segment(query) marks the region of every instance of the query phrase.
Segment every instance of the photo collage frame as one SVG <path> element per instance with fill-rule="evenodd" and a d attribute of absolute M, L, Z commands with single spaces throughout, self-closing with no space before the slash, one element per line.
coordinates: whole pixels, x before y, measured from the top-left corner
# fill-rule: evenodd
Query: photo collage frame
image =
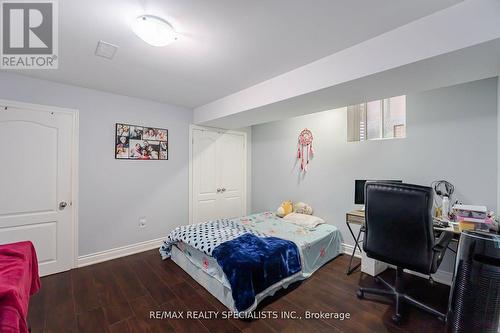
<path fill-rule="evenodd" d="M 149 160 L 168 160 L 168 130 L 158 128 L 134 125 L 120 123 L 116 123 L 115 132 L 115 159 Z"/>

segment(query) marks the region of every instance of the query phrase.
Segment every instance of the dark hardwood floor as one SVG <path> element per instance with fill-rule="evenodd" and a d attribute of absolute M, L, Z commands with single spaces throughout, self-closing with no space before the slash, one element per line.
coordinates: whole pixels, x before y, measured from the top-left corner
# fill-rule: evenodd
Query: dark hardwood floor
<path fill-rule="evenodd" d="M 385 298 L 373 297 L 359 301 L 355 295 L 358 286 L 376 286 L 373 278 L 358 271 L 349 276 L 345 274 L 348 256 L 340 256 L 323 267 L 309 279 L 291 286 L 273 297 L 265 300 L 258 311 L 296 311 L 298 316 L 305 316 L 305 311 L 350 312 L 350 319 L 343 320 L 327 319 L 264 319 L 256 320 L 218 319 L 150 319 L 150 311 L 175 311 L 198 310 L 227 311 L 225 307 L 170 260 L 161 261 L 157 250 L 142 253 L 42 278 L 42 290 L 31 299 L 28 319 L 32 333 L 45 332 L 107 332 L 111 333 L 134 332 L 210 332 L 214 333 L 245 332 L 271 333 L 288 332 L 442 332 L 445 326 L 438 319 L 413 307 L 407 307 L 405 321 L 398 327 L 391 320 L 394 308 L 393 303 Z M 421 300 L 430 303 L 444 311 L 447 301 L 449 287 L 436 283 L 432 287 L 426 280 L 405 274 L 405 280 L 411 288 L 408 292 Z M 385 271 L 384 276 L 390 279 L 394 276 L 394 271 Z"/>

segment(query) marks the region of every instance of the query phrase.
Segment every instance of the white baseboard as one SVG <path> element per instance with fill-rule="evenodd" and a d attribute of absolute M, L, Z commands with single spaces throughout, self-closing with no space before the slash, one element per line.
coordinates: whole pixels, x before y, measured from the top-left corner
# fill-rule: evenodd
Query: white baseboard
<path fill-rule="evenodd" d="M 453 273 L 441 270 L 439 270 L 434 274 L 432 274 L 432 278 L 437 282 L 442 283 L 447 285 L 451 285 L 453 276 Z M 343 243 L 342 242 L 343 253 L 350 255 L 352 254 L 354 246 L 349 244 Z M 417 276 L 419 276 L 424 278 L 428 278 L 428 276 L 420 273 L 408 270 L 404 271 Z M 360 258 L 361 258 L 361 254 L 359 250 L 360 249 L 356 249 L 355 257 Z"/>
<path fill-rule="evenodd" d="M 349 244 L 343 243 L 342 242 L 342 247 L 343 253 L 350 255 L 352 255 L 352 254 L 354 247 L 354 246 Z M 360 258 L 361 258 L 361 253 L 358 248 L 356 248 L 355 257 Z"/>
<path fill-rule="evenodd" d="M 82 267 L 118 258 L 142 252 L 156 248 L 159 248 L 162 244 L 165 238 L 159 238 L 151 240 L 120 247 L 91 254 L 79 256 L 77 260 L 77 267 Z"/>

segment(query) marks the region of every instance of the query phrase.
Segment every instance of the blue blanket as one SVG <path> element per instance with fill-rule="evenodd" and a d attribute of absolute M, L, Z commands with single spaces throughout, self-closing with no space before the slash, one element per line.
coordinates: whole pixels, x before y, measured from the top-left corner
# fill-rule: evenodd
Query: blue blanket
<path fill-rule="evenodd" d="M 253 305 L 256 295 L 272 285 L 300 271 L 301 271 L 300 255 L 296 245 L 293 242 L 278 238 L 273 237 L 261 238 L 248 233 L 226 242 L 222 243 L 213 250 L 212 255 L 217 261 L 223 270 L 231 286 L 233 299 L 234 299 L 236 309 L 241 312 L 246 310 Z"/>

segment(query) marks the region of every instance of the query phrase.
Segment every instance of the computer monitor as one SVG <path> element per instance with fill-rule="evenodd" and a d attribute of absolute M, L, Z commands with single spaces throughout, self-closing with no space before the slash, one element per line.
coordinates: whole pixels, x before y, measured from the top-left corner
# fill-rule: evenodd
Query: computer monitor
<path fill-rule="evenodd" d="M 365 183 L 368 181 L 377 181 L 381 182 L 398 183 L 402 183 L 402 180 L 355 180 L 355 204 L 364 205 L 364 197 Z"/>

